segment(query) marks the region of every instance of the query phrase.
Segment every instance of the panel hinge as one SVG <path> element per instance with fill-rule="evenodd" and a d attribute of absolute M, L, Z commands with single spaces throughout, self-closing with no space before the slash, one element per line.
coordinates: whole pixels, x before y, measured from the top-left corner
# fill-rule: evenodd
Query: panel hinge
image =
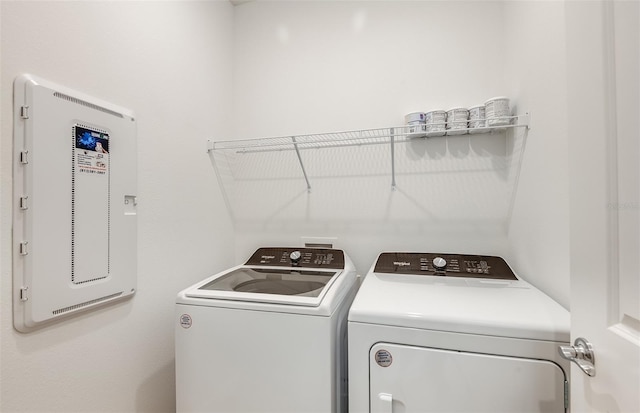
<path fill-rule="evenodd" d="M 28 151 L 21 151 L 20 154 L 20 163 L 23 164 L 28 164 Z"/>
<path fill-rule="evenodd" d="M 20 117 L 23 119 L 29 119 L 29 106 L 21 106 L 20 111 Z"/>
<path fill-rule="evenodd" d="M 28 200 L 28 196 L 22 196 L 24 197 L 20 197 L 19 205 L 20 209 L 24 210 L 28 209 L 28 205 L 27 200 Z"/>
<path fill-rule="evenodd" d="M 27 247 L 28 241 L 24 241 L 19 244 L 19 254 L 24 256 L 29 254 L 28 253 Z"/>
<path fill-rule="evenodd" d="M 27 301 L 28 299 L 28 287 L 22 287 L 20 290 L 20 300 L 23 301 Z"/>

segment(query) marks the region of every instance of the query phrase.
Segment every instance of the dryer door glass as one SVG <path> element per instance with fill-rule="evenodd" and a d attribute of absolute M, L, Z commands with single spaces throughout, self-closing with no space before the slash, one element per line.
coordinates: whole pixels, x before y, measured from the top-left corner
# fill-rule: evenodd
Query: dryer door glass
<path fill-rule="evenodd" d="M 239 268 L 198 288 L 202 290 L 208 290 L 250 293 L 318 297 L 324 288 L 338 272 L 327 272 L 307 270 L 280 270 L 245 268 Z"/>

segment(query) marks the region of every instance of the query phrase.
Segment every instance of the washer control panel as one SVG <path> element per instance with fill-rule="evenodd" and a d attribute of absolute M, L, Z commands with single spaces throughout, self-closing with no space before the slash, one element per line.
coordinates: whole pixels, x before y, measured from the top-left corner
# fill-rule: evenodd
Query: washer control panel
<path fill-rule="evenodd" d="M 315 268 L 344 269 L 345 263 L 343 251 L 334 249 L 283 247 L 275 247 L 271 248 L 259 248 L 249 259 L 245 265 L 282 266 L 292 267 Z"/>
<path fill-rule="evenodd" d="M 421 275 L 476 278 L 486 278 L 512 280 L 517 280 L 517 278 L 506 262 L 501 257 L 493 256 L 488 256 L 456 254 L 420 253 L 398 252 L 385 252 L 380 255 L 375 265 L 374 272 Z"/>

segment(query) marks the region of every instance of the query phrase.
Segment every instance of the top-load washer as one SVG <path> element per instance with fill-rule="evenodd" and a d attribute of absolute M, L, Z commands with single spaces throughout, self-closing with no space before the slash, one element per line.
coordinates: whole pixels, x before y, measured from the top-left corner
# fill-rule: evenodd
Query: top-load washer
<path fill-rule="evenodd" d="M 247 262 L 210 277 L 180 292 L 176 301 L 175 349 L 176 353 L 176 400 L 178 412 L 296 412 L 336 412 L 346 410 L 346 334 L 348 309 L 357 290 L 356 272 L 352 262 L 344 252 L 335 248 L 259 248 Z"/>
<path fill-rule="evenodd" d="M 497 257 L 470 255 L 392 252 L 380 254 L 364 280 L 349 312 L 349 404 L 351 413 L 376 412 L 493 412 L 508 413 L 531 412 L 566 412 L 568 408 L 568 362 L 559 356 L 558 345 L 569 345 L 569 312 L 530 284 L 516 276 L 503 259 Z"/>

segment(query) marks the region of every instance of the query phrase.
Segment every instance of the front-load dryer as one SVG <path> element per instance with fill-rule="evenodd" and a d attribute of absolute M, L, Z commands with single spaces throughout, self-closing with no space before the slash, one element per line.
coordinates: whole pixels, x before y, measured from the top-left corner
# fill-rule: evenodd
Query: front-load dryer
<path fill-rule="evenodd" d="M 557 346 L 569 344 L 569 312 L 530 284 L 516 276 L 502 258 L 489 256 L 392 252 L 380 254 L 362 284 L 349 312 L 349 404 L 351 413 L 378 412 L 498 412 L 502 413 L 543 412 L 565 413 L 568 408 L 568 362 L 560 357 Z"/>
<path fill-rule="evenodd" d="M 178 412 L 263 412 L 320 413 L 345 411 L 347 407 L 346 344 L 347 313 L 357 289 L 356 271 L 350 258 L 342 250 L 311 248 L 260 248 L 245 263 L 210 277 L 178 293 L 175 307 L 176 403 Z"/>

